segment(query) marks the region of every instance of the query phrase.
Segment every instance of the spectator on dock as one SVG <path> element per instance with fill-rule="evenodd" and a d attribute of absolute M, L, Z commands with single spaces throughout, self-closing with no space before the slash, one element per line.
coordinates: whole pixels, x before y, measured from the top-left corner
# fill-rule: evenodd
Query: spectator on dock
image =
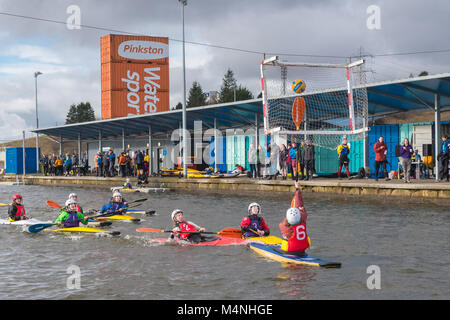
<path fill-rule="evenodd" d="M 448 169 L 450 154 L 450 142 L 445 135 L 442 135 L 441 139 L 442 139 L 440 150 L 440 151 L 437 158 L 439 162 L 439 181 L 443 181 L 445 178 L 448 183 L 449 179 L 449 173 Z"/>
<path fill-rule="evenodd" d="M 132 159 L 129 153 L 129 151 L 126 151 L 125 157 L 126 159 L 126 176 L 131 176 L 133 173 L 133 168 Z"/>
<path fill-rule="evenodd" d="M 258 177 L 257 170 L 257 152 L 253 143 L 250 143 L 249 149 L 248 152 L 248 160 L 250 167 L 250 177 L 252 178 L 256 178 Z"/>
<path fill-rule="evenodd" d="M 146 151 L 144 153 L 144 171 L 147 175 L 147 176 L 149 175 L 149 171 L 150 161 L 149 153 L 150 152 Z"/>
<path fill-rule="evenodd" d="M 86 176 L 88 172 L 89 165 L 88 154 L 86 151 L 83 156 L 80 160 L 80 174 L 84 176 Z"/>
<path fill-rule="evenodd" d="M 109 155 L 106 153 L 102 153 L 103 165 L 103 177 L 109 177 Z"/>
<path fill-rule="evenodd" d="M 266 158 L 266 152 L 262 147 L 260 144 L 257 149 L 257 168 L 258 178 L 265 177 Z"/>
<path fill-rule="evenodd" d="M 139 148 L 134 156 L 134 161 L 137 170 L 143 169 L 144 161 L 144 156 Z"/>
<path fill-rule="evenodd" d="M 314 146 L 312 145 L 312 141 L 308 139 L 304 144 L 303 149 L 303 154 L 302 156 L 306 173 L 305 180 L 312 180 L 314 171 L 314 159 L 315 155 Z M 302 173 L 302 178 L 303 176 L 303 171 Z"/>
<path fill-rule="evenodd" d="M 55 164 L 56 158 L 54 153 L 50 156 L 49 157 L 49 174 L 53 176 L 57 175 L 56 174 L 55 168 Z"/>
<path fill-rule="evenodd" d="M 55 174 L 56 176 L 63 175 L 63 162 L 61 158 L 63 157 L 59 156 L 57 156 L 55 162 Z"/>
<path fill-rule="evenodd" d="M 67 176 L 71 175 L 72 165 L 73 162 L 71 156 L 68 154 L 66 154 L 66 157 L 64 163 L 65 176 Z"/>
<path fill-rule="evenodd" d="M 270 168 L 269 179 L 273 179 L 272 178 L 276 180 L 277 173 L 278 173 L 277 169 L 278 161 L 280 150 L 279 146 L 274 142 L 273 142 L 269 145 L 270 149 Z"/>
<path fill-rule="evenodd" d="M 342 142 L 343 143 L 338 146 L 337 151 L 337 152 L 339 156 L 339 164 L 338 175 L 338 179 L 341 179 L 340 174 L 341 176 L 341 171 L 343 166 L 345 167 L 348 179 L 352 179 L 351 178 L 349 170 L 349 164 L 350 158 L 349 160 L 348 156 L 350 153 L 350 147 L 347 143 L 347 138 L 343 138 Z"/>
<path fill-rule="evenodd" d="M 401 164 L 403 168 L 404 174 L 404 179 L 405 183 L 411 183 L 410 179 L 411 173 L 410 175 L 411 167 L 411 158 L 414 154 L 415 155 L 414 151 L 407 138 L 404 138 L 404 142 L 403 144 L 400 148 L 400 158 Z"/>
<path fill-rule="evenodd" d="M 116 174 L 115 166 L 116 156 L 113 150 L 111 148 L 108 153 L 109 159 L 109 175 L 110 177 L 114 177 Z"/>
<path fill-rule="evenodd" d="M 387 180 L 385 181 L 389 180 L 386 167 L 387 159 L 387 155 L 386 157 L 388 150 L 387 145 L 384 141 L 384 137 L 380 136 L 378 140 L 375 144 L 373 149 L 375 153 L 375 181 L 378 181 L 378 178 L 380 166 L 382 166 L 383 170 L 383 177 Z"/>
<path fill-rule="evenodd" d="M 103 161 L 102 157 L 101 152 L 97 152 L 96 157 L 95 155 L 94 160 L 96 171 L 96 175 L 97 177 L 101 177 L 102 176 L 103 166 Z"/>
<path fill-rule="evenodd" d="M 303 180 L 306 179 L 307 175 L 306 173 L 305 175 L 305 161 L 304 156 L 305 156 L 304 152 L 305 146 L 305 140 L 302 140 L 299 145 L 297 155 L 298 155 L 297 164 L 297 170 L 299 170 L 298 174 L 299 178 L 299 180 Z"/>
<path fill-rule="evenodd" d="M 119 170 L 122 178 L 126 176 L 126 153 L 124 152 L 122 152 L 119 158 L 118 162 Z"/>
<path fill-rule="evenodd" d="M 49 156 L 44 154 L 41 160 L 41 163 L 43 171 L 44 176 L 45 176 L 49 175 Z"/>
<path fill-rule="evenodd" d="M 298 157 L 298 150 L 297 146 L 295 142 L 292 142 L 292 146 L 290 150 L 289 149 L 289 154 L 291 162 L 292 170 L 292 180 L 296 180 L 297 179 L 298 171 L 297 161 Z"/>
<path fill-rule="evenodd" d="M 288 152 L 286 147 L 283 143 L 280 148 L 279 156 L 280 168 L 282 179 L 282 180 L 286 180 L 287 172 L 287 160 Z"/>

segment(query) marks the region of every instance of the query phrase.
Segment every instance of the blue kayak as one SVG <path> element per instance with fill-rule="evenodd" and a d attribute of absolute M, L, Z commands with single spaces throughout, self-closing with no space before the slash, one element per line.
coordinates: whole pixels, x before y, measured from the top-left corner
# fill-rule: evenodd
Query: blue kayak
<path fill-rule="evenodd" d="M 300 256 L 300 255 L 291 254 L 281 251 L 281 245 L 278 244 L 274 245 L 268 245 L 254 242 L 256 243 L 248 243 L 249 247 L 257 253 L 261 255 L 270 259 L 284 263 L 289 263 L 300 264 L 319 267 L 330 268 L 341 268 L 341 262 L 332 262 L 318 258 L 308 254 Z"/>

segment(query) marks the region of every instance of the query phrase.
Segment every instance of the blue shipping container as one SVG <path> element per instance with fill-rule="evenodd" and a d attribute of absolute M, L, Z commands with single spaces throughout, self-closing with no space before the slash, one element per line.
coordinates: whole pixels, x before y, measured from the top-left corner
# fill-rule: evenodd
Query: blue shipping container
<path fill-rule="evenodd" d="M 6 148 L 6 173 L 17 174 L 23 174 L 23 148 L 16 147 L 14 148 Z M 25 173 L 37 173 L 36 162 L 36 148 L 25 148 L 25 166 L 26 168 Z M 39 149 L 39 155 L 40 153 L 40 147 Z"/>

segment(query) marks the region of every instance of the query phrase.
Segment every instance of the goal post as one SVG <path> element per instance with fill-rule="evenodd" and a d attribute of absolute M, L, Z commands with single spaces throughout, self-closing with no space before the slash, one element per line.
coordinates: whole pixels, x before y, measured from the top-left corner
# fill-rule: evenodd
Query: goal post
<path fill-rule="evenodd" d="M 331 138 L 327 146 L 327 136 L 345 136 L 350 140 L 358 140 L 363 138 L 364 134 L 368 129 L 368 103 L 365 76 L 362 67 L 364 60 L 341 64 L 329 64 L 289 62 L 281 60 L 279 55 L 263 60 L 260 64 L 262 97 L 263 103 L 264 129 L 266 134 L 275 134 L 296 135 L 313 140 L 315 135 L 320 136 L 321 146 L 328 148 L 335 148 L 335 138 Z M 306 85 L 305 92 L 295 93 L 291 88 L 291 84 L 296 80 L 302 80 Z"/>

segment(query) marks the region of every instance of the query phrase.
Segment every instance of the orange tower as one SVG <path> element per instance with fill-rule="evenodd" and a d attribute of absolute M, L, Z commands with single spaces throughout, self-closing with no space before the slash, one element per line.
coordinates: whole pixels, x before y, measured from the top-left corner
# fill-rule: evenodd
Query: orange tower
<path fill-rule="evenodd" d="M 133 115 L 146 114 L 170 110 L 169 101 L 169 49 L 168 38 L 161 37 L 115 35 L 109 34 L 101 38 L 101 81 L 102 119 L 108 119 Z"/>

